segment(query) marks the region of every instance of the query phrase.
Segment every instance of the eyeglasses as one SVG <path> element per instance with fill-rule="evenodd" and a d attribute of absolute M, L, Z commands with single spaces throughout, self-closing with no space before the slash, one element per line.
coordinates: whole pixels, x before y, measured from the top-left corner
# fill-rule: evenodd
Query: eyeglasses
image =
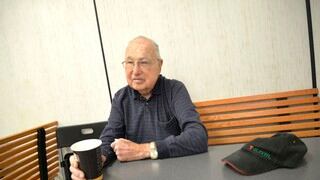
<path fill-rule="evenodd" d="M 123 60 L 122 65 L 123 65 L 125 69 L 133 69 L 135 65 L 136 66 L 137 66 L 144 69 L 147 68 L 149 68 L 154 62 L 154 61 L 146 59 L 143 59 L 135 61 L 130 59 L 128 59 L 124 61 Z"/>

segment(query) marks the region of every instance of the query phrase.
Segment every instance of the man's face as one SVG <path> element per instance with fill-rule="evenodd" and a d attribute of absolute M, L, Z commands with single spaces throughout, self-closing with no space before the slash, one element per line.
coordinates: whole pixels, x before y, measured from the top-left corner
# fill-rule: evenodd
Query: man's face
<path fill-rule="evenodd" d="M 137 39 L 129 43 L 129 44 L 126 50 L 125 57 L 125 61 L 124 65 L 127 82 L 130 87 L 138 91 L 140 94 L 145 96 L 150 95 L 151 91 L 155 85 L 161 70 L 162 60 L 157 59 L 156 51 L 155 47 L 153 43 L 145 39 Z"/>

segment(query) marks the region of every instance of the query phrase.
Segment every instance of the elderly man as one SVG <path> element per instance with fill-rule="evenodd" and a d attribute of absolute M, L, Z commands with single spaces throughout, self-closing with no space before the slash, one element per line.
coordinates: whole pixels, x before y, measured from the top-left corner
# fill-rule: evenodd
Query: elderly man
<path fill-rule="evenodd" d="M 160 56 L 158 45 L 152 40 L 143 36 L 139 36 L 129 42 L 125 54 L 125 59 L 122 63 L 124 67 L 128 86 L 121 89 L 115 94 L 108 123 L 101 135 L 103 160 L 106 163 L 112 162 L 115 158 L 121 161 L 129 161 L 145 159 L 149 158 L 154 159 L 159 159 L 189 155 L 207 152 L 207 134 L 205 129 L 201 122 L 184 84 L 180 81 L 167 79 L 160 74 L 163 61 Z M 71 165 L 70 169 L 73 179 L 80 179 L 84 178 L 84 174 L 77 168 L 77 163 L 71 157 Z"/>

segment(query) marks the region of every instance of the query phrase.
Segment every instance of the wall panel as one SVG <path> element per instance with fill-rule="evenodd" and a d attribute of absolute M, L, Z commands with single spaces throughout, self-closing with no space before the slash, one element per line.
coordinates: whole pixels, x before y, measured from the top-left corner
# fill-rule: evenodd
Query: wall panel
<path fill-rule="evenodd" d="M 164 62 L 163 74 L 169 78 L 179 79 L 185 83 L 194 101 L 229 97 L 285 90 L 308 88 L 312 87 L 305 2 L 300 0 L 266 0 L 262 1 L 238 0 L 174 0 L 151 1 L 147 0 L 97 0 L 98 10 L 111 87 L 112 94 L 125 85 L 124 71 L 121 65 L 128 40 L 139 35 L 149 36 L 158 42 Z M 75 1 L 59 0 L 55 1 L 45 0 L 1 0 L 0 5 L 0 119 L 3 128 L 0 132 L 0 136 L 15 132 L 56 118 L 63 125 L 91 122 L 105 119 L 109 116 L 110 104 L 98 34 L 92 1 L 83 0 Z M 319 38 L 319 1 L 311 0 L 312 9 L 317 76 L 318 87 L 320 83 Z"/>
<path fill-rule="evenodd" d="M 109 113 L 110 105 L 100 46 L 93 5 L 92 1 L 42 0 L 1 0 L 0 5 L 0 97 L 1 102 L 0 106 L 1 136 L 16 132 L 50 120 L 58 120 L 61 125 L 84 123 L 105 120 Z"/>
<path fill-rule="evenodd" d="M 311 7 L 312 19 L 314 41 L 315 60 L 316 68 L 317 87 L 320 88 L 320 10 L 320 1 L 318 0 L 311 0 L 310 3 Z"/>
<path fill-rule="evenodd" d="M 175 1 L 167 0 L 160 1 L 138 0 L 134 1 L 126 0 L 107 1 L 97 0 L 99 9 L 103 40 L 106 45 L 106 55 L 109 62 L 112 93 L 116 92 L 119 88 L 126 84 L 123 74 L 123 70 L 120 63 L 123 59 L 124 51 L 127 41 L 138 35 L 149 36 L 159 43 L 162 56 L 164 60 L 163 74 L 170 78 L 175 78 L 184 82 L 189 90 L 193 100 L 199 100 L 230 97 L 285 90 L 308 88 L 312 86 L 311 80 L 306 13 L 304 1 L 298 0 L 243 1 L 225 0 L 206 0 L 202 1 L 192 0 L 179 0 Z"/>

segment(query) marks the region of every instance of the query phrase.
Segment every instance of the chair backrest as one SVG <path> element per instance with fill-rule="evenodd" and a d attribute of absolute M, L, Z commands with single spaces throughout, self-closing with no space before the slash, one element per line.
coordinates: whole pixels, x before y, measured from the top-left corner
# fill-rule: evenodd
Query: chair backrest
<path fill-rule="evenodd" d="M 99 122 L 84 124 L 58 127 L 56 131 L 57 139 L 57 146 L 59 149 L 60 163 L 61 169 L 63 169 L 64 177 L 64 178 L 68 180 L 71 179 L 70 174 L 69 167 L 70 165 L 69 158 L 72 153 L 71 154 L 70 146 L 74 143 L 81 140 L 99 138 L 102 131 L 106 125 L 108 121 L 101 121 L 103 122 Z"/>
<path fill-rule="evenodd" d="M 102 131 L 106 125 L 108 121 L 101 121 L 103 122 L 99 122 L 84 124 L 58 127 L 56 132 L 57 138 L 57 142 L 58 148 L 69 147 L 74 143 L 81 140 L 95 138 L 99 138 Z"/>
<path fill-rule="evenodd" d="M 210 145 L 248 142 L 258 137 L 269 137 L 278 132 L 290 132 L 295 134 L 300 137 L 305 137 L 320 136 L 320 113 L 320 109 L 318 93 L 318 89 L 306 89 L 304 90 L 300 90 L 274 93 L 257 95 L 216 100 L 199 102 L 194 103 L 202 121 L 207 129 L 209 138 L 208 143 Z"/>
<path fill-rule="evenodd" d="M 38 127 L 9 136 L 8 137 L 0 138 L 0 179 L 52 179 L 57 176 L 57 174 L 59 171 L 59 166 L 57 146 L 56 137 L 56 129 L 59 122 L 55 121 L 50 123 L 42 125 Z"/>

